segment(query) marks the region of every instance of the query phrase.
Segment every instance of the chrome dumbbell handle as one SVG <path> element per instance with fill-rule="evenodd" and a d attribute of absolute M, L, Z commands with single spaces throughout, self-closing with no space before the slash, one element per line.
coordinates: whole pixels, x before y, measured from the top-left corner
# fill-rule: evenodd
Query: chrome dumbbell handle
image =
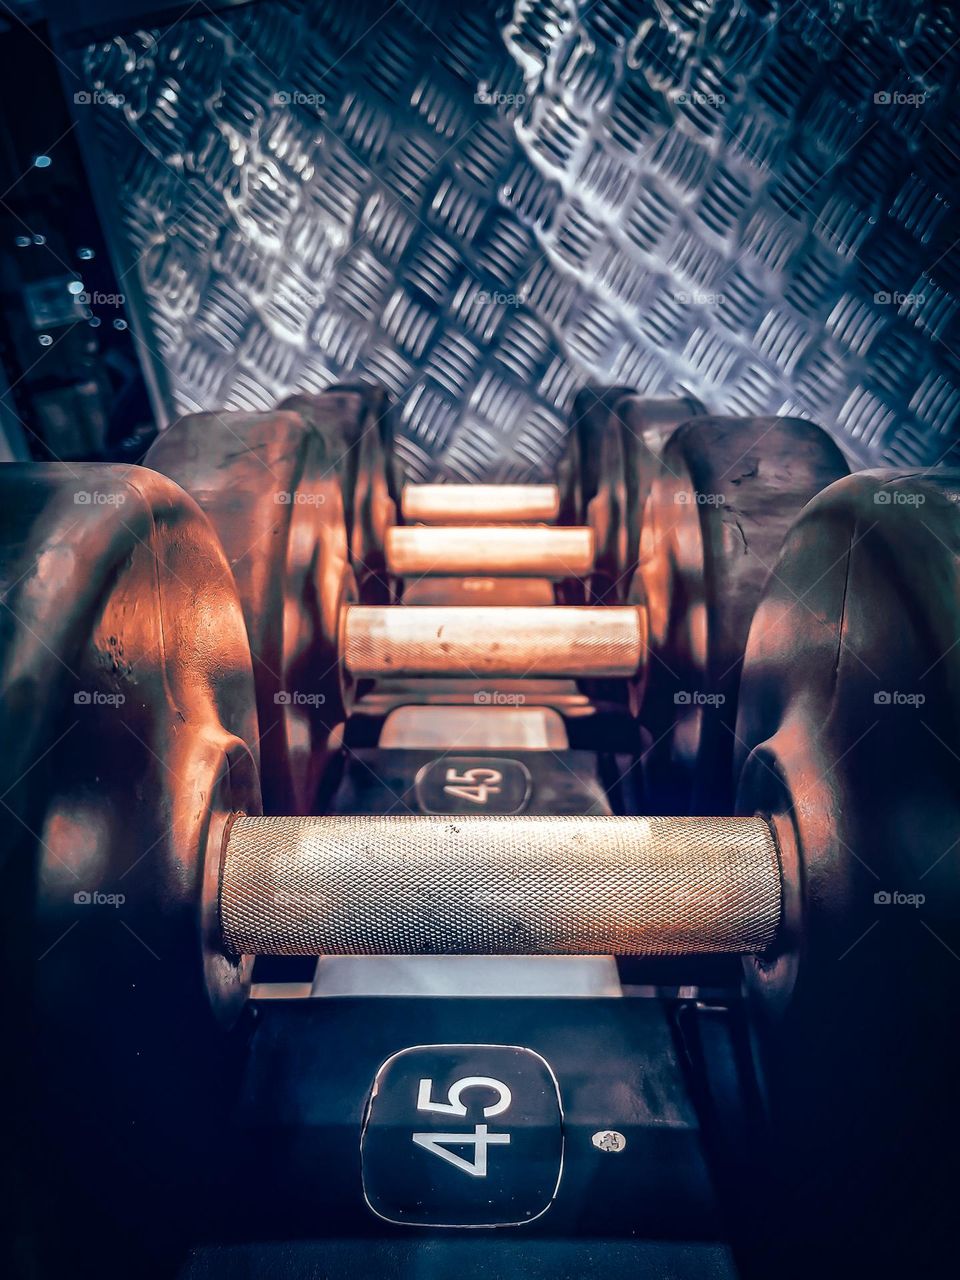
<path fill-rule="evenodd" d="M 574 954 L 661 955 L 762 952 L 775 940 L 781 913 L 780 863 L 775 839 L 769 823 L 759 818 L 521 817 L 236 817 L 227 831 L 222 858 L 219 906 L 223 945 L 232 954 L 308 955 L 337 954 Z"/>

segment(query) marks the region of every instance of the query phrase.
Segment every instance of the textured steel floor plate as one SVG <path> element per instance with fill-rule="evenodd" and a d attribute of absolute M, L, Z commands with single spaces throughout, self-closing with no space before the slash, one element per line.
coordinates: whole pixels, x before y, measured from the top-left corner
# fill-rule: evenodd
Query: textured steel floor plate
<path fill-rule="evenodd" d="M 562 443 L 573 393 L 586 381 L 619 381 L 660 396 L 684 387 L 721 412 L 802 414 L 820 421 L 862 459 L 909 464 L 938 460 L 960 432 L 960 259 L 956 210 L 960 180 L 960 114 L 957 107 L 960 13 L 931 3 L 809 0 L 517 0 L 513 3 L 263 1 L 216 15 L 199 5 L 184 20 L 103 40 L 72 55 L 89 101 L 77 106 L 129 292 L 140 299 L 139 335 L 163 416 L 194 409 L 267 407 L 293 388 L 318 389 L 349 374 L 384 382 L 399 404 L 402 459 L 414 478 L 545 478 Z"/>

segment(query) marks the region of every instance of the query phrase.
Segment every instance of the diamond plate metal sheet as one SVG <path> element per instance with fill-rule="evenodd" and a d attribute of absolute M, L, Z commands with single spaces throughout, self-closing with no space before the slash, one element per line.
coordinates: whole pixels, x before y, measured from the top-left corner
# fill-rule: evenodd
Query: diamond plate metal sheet
<path fill-rule="evenodd" d="M 80 108 L 129 290 L 141 294 L 139 334 L 164 416 L 206 408 L 265 408 L 295 388 L 315 390 L 355 374 L 385 384 L 398 404 L 399 451 L 413 479 L 547 479 L 563 443 L 573 395 L 586 381 L 627 383 L 660 397 L 686 388 L 719 412 L 800 414 L 822 422 L 860 460 L 928 464 L 947 454 L 960 435 L 960 254 L 958 244 L 960 14 L 931 3 L 810 0 L 517 0 L 512 4 L 377 3 L 261 2 L 214 16 L 205 6 L 183 20 L 96 43 L 74 55 L 94 101 Z"/>

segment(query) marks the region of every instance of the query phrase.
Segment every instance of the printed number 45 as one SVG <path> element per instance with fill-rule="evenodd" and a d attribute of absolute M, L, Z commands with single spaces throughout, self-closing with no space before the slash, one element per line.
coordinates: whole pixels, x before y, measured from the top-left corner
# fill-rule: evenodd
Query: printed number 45
<path fill-rule="evenodd" d="M 487 1177 L 488 1146 L 505 1145 L 510 1143 L 510 1133 L 489 1133 L 487 1124 L 477 1123 L 473 1132 L 425 1133 L 412 1133 L 412 1142 L 473 1177 Z M 498 1096 L 497 1101 L 484 1107 L 482 1113 L 486 1119 L 505 1113 L 512 1104 L 512 1093 L 507 1085 L 491 1077 L 469 1076 L 458 1080 L 448 1089 L 448 1102 L 432 1100 L 432 1079 L 420 1079 L 416 1110 L 466 1117 L 468 1109 L 461 1096 L 470 1088 L 482 1087 L 494 1090 Z M 473 1162 L 447 1148 L 451 1146 L 474 1146 Z"/>
<path fill-rule="evenodd" d="M 479 805 L 485 805 L 490 795 L 500 794 L 503 777 L 500 771 L 490 768 L 476 768 L 466 769 L 461 775 L 455 768 L 448 768 L 446 775 L 446 784 L 443 789 L 446 794 Z"/>

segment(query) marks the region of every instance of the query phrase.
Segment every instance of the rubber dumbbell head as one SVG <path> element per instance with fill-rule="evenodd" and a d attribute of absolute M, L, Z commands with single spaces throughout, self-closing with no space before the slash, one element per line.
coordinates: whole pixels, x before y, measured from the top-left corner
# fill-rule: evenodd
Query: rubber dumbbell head
<path fill-rule="evenodd" d="M 960 558 L 960 472 L 866 472 L 839 481 L 809 502 L 774 561 L 747 640 L 736 732 L 739 813 L 769 813 L 779 832 L 783 874 L 783 925 L 776 945 L 745 968 L 757 1019 L 756 1036 L 780 1158 L 771 1199 L 811 1224 L 809 1233 L 826 1250 L 834 1238 L 851 1238 L 908 1196 L 932 1225 L 951 1220 L 949 1177 L 960 1134 L 953 1103 L 960 1053 L 951 1015 L 960 990 L 960 878 L 956 856 L 960 822 L 960 623 L 958 581 Z M 937 1232 L 918 1234 L 910 1230 L 911 1266 Z"/>
<path fill-rule="evenodd" d="M 321 779 L 331 762 L 330 736 L 346 716 L 354 692 L 349 672 L 338 661 L 339 618 L 344 604 L 357 600 L 358 591 L 348 552 L 347 529 L 340 475 L 329 439 L 290 410 L 264 413 L 218 412 L 190 415 L 176 420 L 161 434 L 146 456 L 145 464 L 171 477 L 196 499 L 212 523 L 225 550 L 240 593 L 253 655 L 260 729 L 263 740 L 263 787 L 268 812 L 309 812 Z M 342 419 L 344 410 L 332 396 L 327 406 Z"/>
<path fill-rule="evenodd" d="M 645 503 L 637 570 L 627 599 L 645 602 L 650 616 L 650 661 L 641 719 L 645 740 L 643 766 L 647 797 L 657 812 L 723 813 L 732 811 L 734 730 L 743 653 L 753 614 L 786 534 L 806 503 L 833 481 L 848 474 L 847 463 L 831 438 L 812 422 L 787 418 L 728 418 L 701 416 L 681 425 L 667 441 Z"/>

